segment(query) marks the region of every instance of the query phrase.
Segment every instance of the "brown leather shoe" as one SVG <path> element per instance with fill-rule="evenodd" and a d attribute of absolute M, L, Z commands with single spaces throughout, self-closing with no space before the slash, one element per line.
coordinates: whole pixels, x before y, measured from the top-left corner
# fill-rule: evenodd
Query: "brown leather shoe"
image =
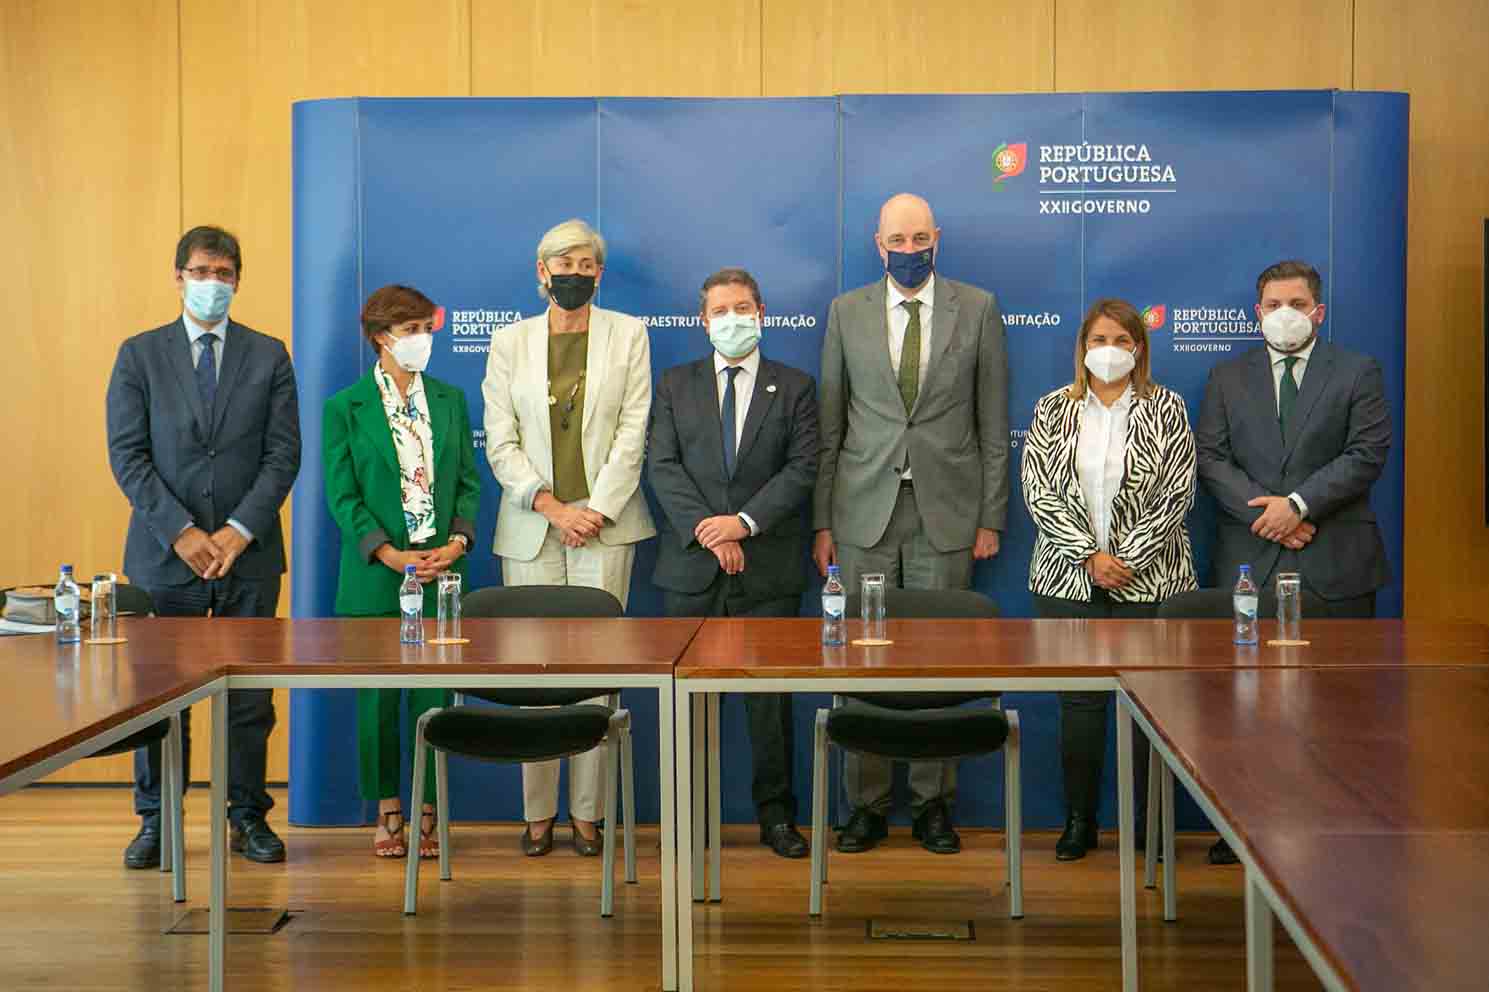
<path fill-rule="evenodd" d="M 529 857 L 537 857 L 546 855 L 552 851 L 553 845 L 553 827 L 551 823 L 541 838 L 535 839 L 531 836 L 530 827 L 525 827 L 520 839 L 520 844 L 523 854 Z"/>
<path fill-rule="evenodd" d="M 572 827 L 573 845 L 576 854 L 582 857 L 597 857 L 603 852 L 603 828 L 595 825 L 595 837 L 587 840 L 576 827 Z"/>

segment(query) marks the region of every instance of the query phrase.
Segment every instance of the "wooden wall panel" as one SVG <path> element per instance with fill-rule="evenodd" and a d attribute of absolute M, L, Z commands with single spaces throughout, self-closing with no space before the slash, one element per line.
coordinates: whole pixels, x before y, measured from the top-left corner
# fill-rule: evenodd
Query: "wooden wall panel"
<path fill-rule="evenodd" d="M 1235 0 L 1059 0 L 1056 13 L 1054 86 L 1061 91 L 1093 91 L 1323 88 L 1350 87 L 1352 0 L 1275 0 L 1263 5 Z M 1458 0 L 1465 6 L 1475 0 Z"/>
<path fill-rule="evenodd" d="M 1407 355 L 1405 577 L 1406 609 L 1411 617 L 1489 619 L 1489 581 L 1482 564 L 1489 556 L 1489 533 L 1484 519 L 1483 226 L 1489 207 L 1489 7 L 1480 0 L 1431 0 L 1413 5 L 1409 17 L 1400 5 L 1376 0 L 1358 0 L 1355 57 L 1355 88 L 1403 90 L 1411 93 Z"/>
<path fill-rule="evenodd" d="M 179 160 L 175 0 L 120 4 L 102 0 L 67 2 L 0 3 L 0 267 L 6 281 L 6 388 L 0 392 L 0 417 L 6 425 L 4 517 L 13 524 L 0 548 L 0 583 L 55 580 L 59 563 L 71 562 L 81 574 L 120 567 L 127 508 L 108 467 L 104 428 L 105 389 L 118 346 L 126 337 L 170 319 L 176 307 L 171 258 L 179 219 Z"/>
<path fill-rule="evenodd" d="M 970 4 L 953 0 L 931 0 L 918 4 L 895 3 L 891 0 L 764 0 L 764 94 L 768 96 L 818 96 L 848 93 L 936 92 L 941 93 L 1049 91 L 1052 85 L 1054 0 Z"/>
<path fill-rule="evenodd" d="M 482 96 L 623 96 L 748 97 L 761 95 L 761 0 L 583 0 L 558 5 L 548 0 L 471 0 L 472 94 Z"/>

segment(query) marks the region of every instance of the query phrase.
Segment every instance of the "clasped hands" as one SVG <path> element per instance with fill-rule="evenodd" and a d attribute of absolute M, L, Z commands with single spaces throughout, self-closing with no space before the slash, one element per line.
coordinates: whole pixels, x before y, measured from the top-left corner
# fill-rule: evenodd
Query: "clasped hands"
<path fill-rule="evenodd" d="M 534 502 L 534 508 L 544 515 L 551 525 L 558 529 L 561 543 L 566 547 L 575 548 L 583 547 L 589 540 L 598 538 L 601 529 L 610 522 L 603 514 L 595 510 L 559 501 L 546 490 L 539 493 Z"/>
<path fill-rule="evenodd" d="M 1267 540 L 1278 543 L 1291 550 L 1300 550 L 1312 540 L 1318 529 L 1314 523 L 1302 520 L 1294 510 L 1288 498 L 1284 496 L 1263 496 L 1249 500 L 1247 505 L 1251 507 L 1263 507 L 1263 512 L 1251 526 L 1252 533 Z"/>
<path fill-rule="evenodd" d="M 725 514 L 704 518 L 695 528 L 694 535 L 699 544 L 713 553 L 717 559 L 722 570 L 729 575 L 739 574 L 745 567 L 745 560 L 741 541 L 750 535 L 749 529 L 738 515 Z"/>
<path fill-rule="evenodd" d="M 414 565 L 416 578 L 422 583 L 427 583 L 449 570 L 465 552 L 465 544 L 452 538 L 448 543 L 436 549 L 399 551 L 390 544 L 383 544 L 375 552 L 376 558 L 390 569 L 401 574 L 407 565 Z"/>
<path fill-rule="evenodd" d="M 226 576 L 249 542 L 236 528 L 226 525 L 210 535 L 204 530 L 193 525 L 189 527 L 179 535 L 173 544 L 173 548 L 178 556 L 185 561 L 197 576 L 205 580 L 221 578 Z"/>

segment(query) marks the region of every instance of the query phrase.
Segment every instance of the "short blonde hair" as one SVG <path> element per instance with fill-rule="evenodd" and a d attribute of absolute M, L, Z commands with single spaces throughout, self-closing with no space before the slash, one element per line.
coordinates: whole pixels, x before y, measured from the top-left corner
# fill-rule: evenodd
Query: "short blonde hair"
<path fill-rule="evenodd" d="M 1153 387 L 1150 371 L 1150 354 L 1148 330 L 1142 315 L 1130 304 L 1116 297 L 1096 300 L 1083 319 L 1074 352 L 1075 377 L 1068 391 L 1069 396 L 1076 400 L 1084 399 L 1088 388 L 1089 376 L 1085 364 L 1089 332 L 1098 319 L 1105 317 L 1114 321 L 1132 336 L 1138 348 L 1132 379 L 1134 396 L 1147 399 L 1152 393 Z"/>
<path fill-rule="evenodd" d="M 539 241 L 536 254 L 538 261 L 546 264 L 550 258 L 566 255 L 577 248 L 589 248 L 594 251 L 596 263 L 601 267 L 605 265 L 606 245 L 601 234 L 583 220 L 575 218 L 563 222 L 548 230 Z M 540 281 L 537 288 L 540 296 L 547 300 L 548 294 L 545 286 Z"/>

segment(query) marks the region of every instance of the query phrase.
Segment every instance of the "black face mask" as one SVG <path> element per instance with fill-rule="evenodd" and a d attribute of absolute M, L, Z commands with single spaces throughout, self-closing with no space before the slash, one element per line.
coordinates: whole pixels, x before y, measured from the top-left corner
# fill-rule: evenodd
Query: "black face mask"
<path fill-rule="evenodd" d="M 571 274 L 559 275 L 550 273 L 549 296 L 556 305 L 567 311 L 577 310 L 589 302 L 594 295 L 596 279 L 594 275 Z"/>

